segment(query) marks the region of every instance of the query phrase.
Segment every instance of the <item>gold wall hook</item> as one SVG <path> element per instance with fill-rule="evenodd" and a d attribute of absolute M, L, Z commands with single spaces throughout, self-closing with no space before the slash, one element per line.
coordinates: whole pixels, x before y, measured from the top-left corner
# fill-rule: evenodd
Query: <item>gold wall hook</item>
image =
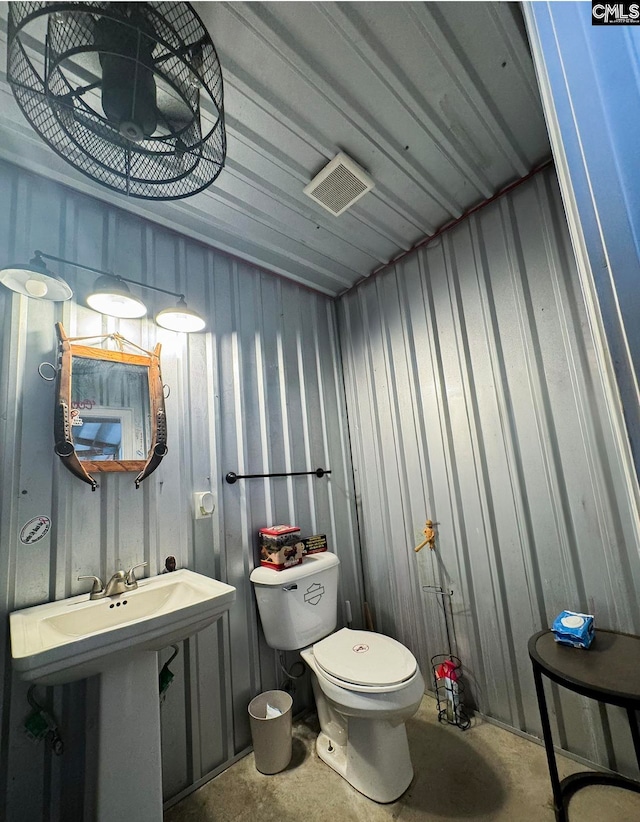
<path fill-rule="evenodd" d="M 424 546 L 428 544 L 431 550 L 435 550 L 435 544 L 436 534 L 434 528 L 434 524 L 432 520 L 428 519 L 425 523 L 425 529 L 423 529 L 423 533 L 425 536 L 425 540 L 419 545 L 414 549 L 416 553 L 420 551 Z"/>

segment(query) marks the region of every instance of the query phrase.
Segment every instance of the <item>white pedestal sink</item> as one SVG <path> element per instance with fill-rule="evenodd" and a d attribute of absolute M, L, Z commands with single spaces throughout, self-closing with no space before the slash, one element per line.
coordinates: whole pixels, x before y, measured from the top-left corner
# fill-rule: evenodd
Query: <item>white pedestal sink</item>
<path fill-rule="evenodd" d="M 184 639 L 219 619 L 235 601 L 235 587 L 183 569 L 168 574 L 140 580 L 137 589 L 120 595 L 91 601 L 86 594 L 17 611 L 10 614 L 10 624 L 13 664 L 23 679 L 47 685 L 61 684 L 98 674 L 98 737 L 88 738 L 89 750 L 95 750 L 97 758 L 97 789 L 93 812 L 98 822 L 162 822 L 162 793 L 157 651 Z"/>

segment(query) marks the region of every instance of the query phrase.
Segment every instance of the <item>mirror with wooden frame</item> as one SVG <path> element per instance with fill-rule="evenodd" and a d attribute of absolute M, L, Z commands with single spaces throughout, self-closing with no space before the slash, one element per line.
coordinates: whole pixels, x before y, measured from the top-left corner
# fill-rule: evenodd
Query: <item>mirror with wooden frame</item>
<path fill-rule="evenodd" d="M 56 327 L 59 344 L 57 372 L 57 400 L 54 424 L 55 450 L 67 469 L 95 489 L 97 485 L 92 473 L 124 471 L 137 472 L 135 487 L 156 469 L 167 451 L 167 437 L 163 387 L 160 368 L 160 344 L 151 352 L 146 351 L 118 334 L 105 335 L 99 340 L 115 342 L 117 351 L 81 344 L 90 337 L 68 337 L 59 322 Z M 124 350 L 125 346 L 137 350 L 133 353 Z"/>

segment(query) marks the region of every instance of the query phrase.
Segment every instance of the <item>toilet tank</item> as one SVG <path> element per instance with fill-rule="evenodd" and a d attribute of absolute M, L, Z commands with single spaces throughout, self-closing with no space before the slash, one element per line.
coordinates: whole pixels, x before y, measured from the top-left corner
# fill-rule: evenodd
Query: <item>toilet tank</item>
<path fill-rule="evenodd" d="M 254 587 L 266 642 L 270 647 L 280 650 L 294 650 L 304 648 L 333 632 L 337 624 L 337 601 L 339 560 L 335 554 L 324 552 L 305 557 L 301 565 L 280 571 L 261 566 L 254 569 L 250 577 Z"/>

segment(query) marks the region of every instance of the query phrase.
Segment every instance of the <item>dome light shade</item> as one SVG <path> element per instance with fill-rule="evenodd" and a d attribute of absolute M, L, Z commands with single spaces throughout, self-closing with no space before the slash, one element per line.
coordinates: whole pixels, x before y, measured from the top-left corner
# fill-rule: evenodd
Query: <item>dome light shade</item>
<path fill-rule="evenodd" d="M 124 319 L 131 319 L 143 317 L 147 312 L 145 304 L 139 299 L 131 294 L 129 289 L 125 282 L 116 277 L 108 275 L 102 275 L 96 281 L 93 292 L 88 296 L 86 302 L 93 309 L 106 315 Z"/>
<path fill-rule="evenodd" d="M 191 333 L 200 331 L 204 328 L 206 324 L 204 320 L 199 314 L 188 307 L 182 296 L 175 307 L 162 310 L 156 316 L 155 320 L 157 324 L 166 329 L 177 332 Z"/>
<path fill-rule="evenodd" d="M 47 268 L 46 264 L 40 259 L 35 257 L 27 264 L 12 264 L 0 269 L 0 282 L 8 288 L 30 298 L 57 302 L 66 301 L 72 297 L 73 291 L 65 281 Z"/>

